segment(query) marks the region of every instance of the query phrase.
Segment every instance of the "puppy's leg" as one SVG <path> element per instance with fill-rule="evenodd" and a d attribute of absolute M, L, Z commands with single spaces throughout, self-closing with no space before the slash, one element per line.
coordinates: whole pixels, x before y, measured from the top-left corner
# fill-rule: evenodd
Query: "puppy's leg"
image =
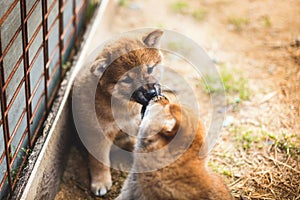
<path fill-rule="evenodd" d="M 111 177 L 110 168 L 107 166 L 103 164 L 91 155 L 89 153 L 89 163 L 91 179 L 91 191 L 97 196 L 104 196 L 110 188 L 112 185 L 112 181 Z M 110 164 L 110 160 L 109 156 L 110 154 L 111 144 L 100 144 L 98 145 L 102 145 L 100 155 L 103 160 L 105 164 Z"/>

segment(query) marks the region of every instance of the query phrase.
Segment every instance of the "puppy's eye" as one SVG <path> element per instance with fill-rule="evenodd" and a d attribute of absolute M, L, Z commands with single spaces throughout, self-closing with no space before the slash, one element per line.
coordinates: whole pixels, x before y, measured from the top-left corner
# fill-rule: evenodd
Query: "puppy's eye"
<path fill-rule="evenodd" d="M 127 83 L 131 83 L 132 82 L 132 78 L 128 76 L 126 76 L 126 78 L 122 80 L 122 82 Z"/>

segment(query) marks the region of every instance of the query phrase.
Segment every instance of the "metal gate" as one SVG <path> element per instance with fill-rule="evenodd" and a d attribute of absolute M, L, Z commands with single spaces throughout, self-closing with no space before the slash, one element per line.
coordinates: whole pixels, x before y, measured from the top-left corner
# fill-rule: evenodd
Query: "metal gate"
<path fill-rule="evenodd" d="M 15 186 L 21 171 L 41 129 L 44 121 L 48 113 L 60 83 L 68 67 L 65 63 L 75 49 L 77 38 L 84 25 L 86 12 L 90 1 L 82 0 L 0 0 L 0 87 L 1 93 L 0 132 L 0 199 L 10 196 Z"/>

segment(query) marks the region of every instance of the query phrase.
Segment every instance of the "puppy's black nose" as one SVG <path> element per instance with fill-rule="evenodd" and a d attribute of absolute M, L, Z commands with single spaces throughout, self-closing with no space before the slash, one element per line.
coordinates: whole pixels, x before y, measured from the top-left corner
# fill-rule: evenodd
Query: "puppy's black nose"
<path fill-rule="evenodd" d="M 145 85 L 144 90 L 144 92 L 145 90 L 144 95 L 149 102 L 152 98 L 161 94 L 161 88 L 159 84 L 153 83 L 155 84 L 149 84 Z"/>
<path fill-rule="evenodd" d="M 152 89 L 150 90 L 145 93 L 144 92 L 144 96 L 145 96 L 147 100 L 150 100 L 154 97 L 158 95 L 156 90 L 154 89 Z"/>
<path fill-rule="evenodd" d="M 147 84 L 143 86 L 142 86 L 135 91 L 132 96 L 131 99 L 143 105 L 147 105 L 148 103 L 152 98 L 161 94 L 161 88 L 159 84 L 154 83 L 152 84 Z"/>

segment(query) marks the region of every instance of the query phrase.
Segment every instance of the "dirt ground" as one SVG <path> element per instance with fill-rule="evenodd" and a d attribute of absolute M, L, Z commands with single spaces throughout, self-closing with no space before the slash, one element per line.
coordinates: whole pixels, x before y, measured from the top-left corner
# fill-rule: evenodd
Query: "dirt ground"
<path fill-rule="evenodd" d="M 177 31 L 191 38 L 203 47 L 216 63 L 223 78 L 227 96 L 226 117 L 219 141 L 210 156 L 208 164 L 210 168 L 220 174 L 230 189 L 232 194 L 238 199 L 241 195 L 248 199 L 300 199 L 300 62 L 300 2 L 296 0 L 277 1 L 273 0 L 202 0 L 178 1 L 174 0 L 156 1 L 121 0 L 111 2 L 105 15 L 105 28 L 99 28 L 99 34 L 105 32 L 105 37 L 117 33 L 143 27 L 158 27 Z M 89 181 L 86 154 L 81 146 L 73 145 L 56 200 L 71 199 L 115 199 L 126 177 L 125 173 L 113 170 L 113 178 L 114 184 L 111 191 L 103 198 L 93 197 L 89 191 Z M 183 72 L 184 76 L 189 77 L 199 99 L 201 110 L 201 116 L 206 120 L 205 113 L 209 112 L 207 104 L 210 94 L 207 90 L 213 91 L 213 87 L 203 85 L 198 77 L 193 77 L 193 72 L 187 69 Z M 102 37 L 94 40 L 101 41 Z"/>

